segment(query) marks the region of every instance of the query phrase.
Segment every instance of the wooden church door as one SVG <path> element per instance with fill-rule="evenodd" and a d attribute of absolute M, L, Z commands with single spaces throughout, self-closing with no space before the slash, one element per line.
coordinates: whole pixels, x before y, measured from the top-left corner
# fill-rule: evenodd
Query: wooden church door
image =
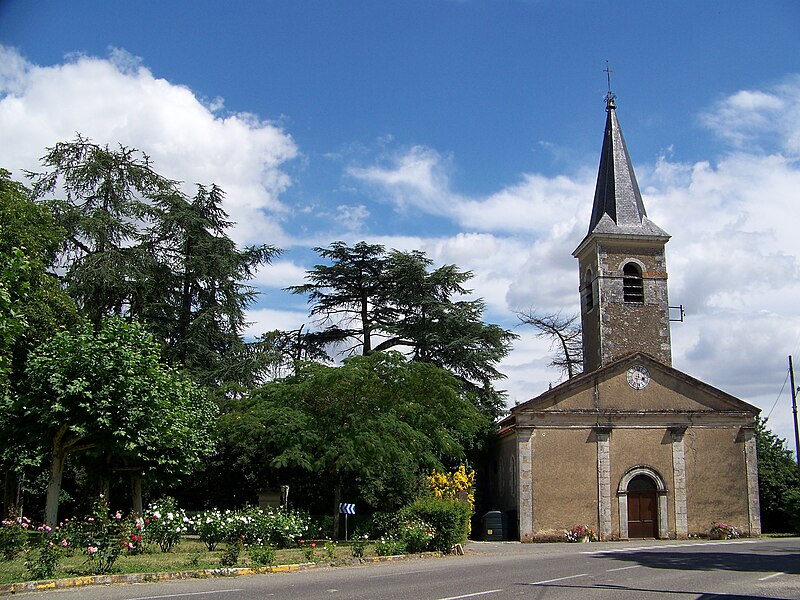
<path fill-rule="evenodd" d="M 657 503 L 656 484 L 651 478 L 645 475 L 638 475 L 631 480 L 628 485 L 627 501 L 628 505 L 628 538 L 656 538 L 658 529 L 657 514 Z"/>

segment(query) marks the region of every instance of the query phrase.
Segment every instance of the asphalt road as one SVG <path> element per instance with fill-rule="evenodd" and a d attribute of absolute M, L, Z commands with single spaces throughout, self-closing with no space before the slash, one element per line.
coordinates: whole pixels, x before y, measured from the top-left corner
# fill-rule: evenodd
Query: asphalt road
<path fill-rule="evenodd" d="M 55 600 L 248 600 L 275 599 L 390 600 L 413 599 L 425 600 L 584 599 L 683 599 L 800 599 L 800 538 L 765 540 L 568 544 L 469 543 L 466 556 L 411 560 L 341 568 L 319 568 L 294 573 L 97 587 L 19 594 L 28 597 L 45 594 Z"/>

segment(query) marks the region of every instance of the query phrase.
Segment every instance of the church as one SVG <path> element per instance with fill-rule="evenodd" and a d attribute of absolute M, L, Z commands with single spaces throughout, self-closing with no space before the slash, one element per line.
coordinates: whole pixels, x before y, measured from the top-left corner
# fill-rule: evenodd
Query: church
<path fill-rule="evenodd" d="M 671 237 L 648 218 L 618 120 L 614 95 L 609 92 L 605 102 L 607 115 L 595 195 L 588 232 L 573 253 L 578 262 L 584 372 L 516 407 L 499 424 L 497 448 L 487 481 L 492 508 L 502 512 L 505 539 L 532 541 L 551 538 L 578 525 L 589 525 L 601 540 L 640 538 L 675 539 L 708 534 L 713 522 L 722 521 L 735 525 L 743 535 L 760 536 L 757 459 L 754 424 L 760 409 L 672 367 L 665 245 Z"/>

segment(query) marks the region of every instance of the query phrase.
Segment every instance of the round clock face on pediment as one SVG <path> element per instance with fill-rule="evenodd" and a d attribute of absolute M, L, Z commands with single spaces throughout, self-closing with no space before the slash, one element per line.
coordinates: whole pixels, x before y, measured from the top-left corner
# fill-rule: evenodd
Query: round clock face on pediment
<path fill-rule="evenodd" d="M 648 370 L 643 366 L 639 365 L 635 365 L 627 370 L 627 381 L 631 388 L 638 390 L 644 389 L 650 383 L 650 375 Z"/>

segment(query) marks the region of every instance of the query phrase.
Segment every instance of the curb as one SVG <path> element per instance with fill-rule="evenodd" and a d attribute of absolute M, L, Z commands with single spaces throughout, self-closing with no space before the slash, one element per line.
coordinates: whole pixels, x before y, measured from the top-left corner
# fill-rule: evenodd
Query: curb
<path fill-rule="evenodd" d="M 59 589 L 69 589 L 88 586 L 139 583 L 187 579 L 201 579 L 215 577 L 229 577 L 275 573 L 285 573 L 324 567 L 337 567 L 415 559 L 441 557 L 440 553 L 429 552 L 411 555 L 380 556 L 365 558 L 344 559 L 331 562 L 313 562 L 257 567 L 243 567 L 176 571 L 168 572 L 83 576 L 68 578 L 0 584 L 0 596 L 14 594 L 18 592 L 43 591 Z"/>

